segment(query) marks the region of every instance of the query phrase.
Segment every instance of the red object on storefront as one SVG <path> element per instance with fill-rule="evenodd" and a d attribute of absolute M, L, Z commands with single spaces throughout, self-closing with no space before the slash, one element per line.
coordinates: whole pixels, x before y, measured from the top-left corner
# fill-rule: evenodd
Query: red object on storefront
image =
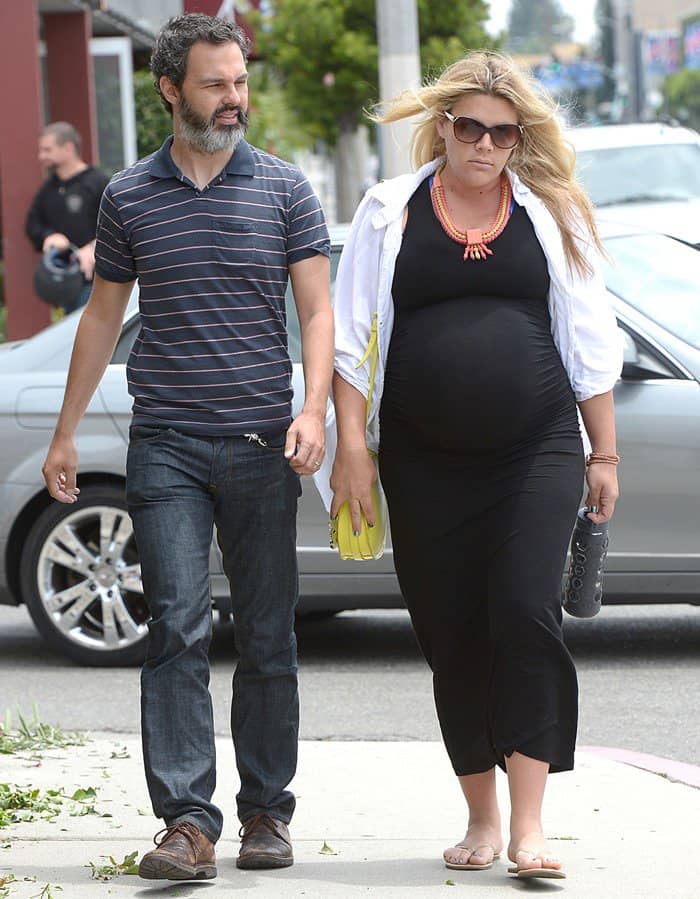
<path fill-rule="evenodd" d="M 52 121 L 67 121 L 74 125 L 82 136 L 83 146 L 83 157 L 89 164 L 96 164 L 98 157 L 96 111 L 93 64 L 89 49 L 91 33 L 91 16 L 88 10 L 68 13 L 45 13 L 43 18 L 47 53 L 48 111 L 47 120 Z"/>
<path fill-rule="evenodd" d="M 7 311 L 7 337 L 11 340 L 29 337 L 50 323 L 50 309 L 33 293 L 32 278 L 38 257 L 24 232 L 25 217 L 42 177 L 37 157 L 37 139 L 42 122 L 38 54 L 38 16 L 35 2 L 10 3 L 0 2 L 0 107 L 3 112 L 4 127 L 0 128 L 0 189 L 2 209 L 2 251 L 4 271 L 4 294 Z"/>

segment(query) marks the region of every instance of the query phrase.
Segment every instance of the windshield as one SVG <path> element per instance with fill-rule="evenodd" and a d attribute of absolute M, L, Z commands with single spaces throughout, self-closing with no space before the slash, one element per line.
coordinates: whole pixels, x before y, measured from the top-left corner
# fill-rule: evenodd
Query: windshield
<path fill-rule="evenodd" d="M 612 292 L 674 335 L 695 347 L 700 348 L 700 255 L 698 250 L 667 237 L 654 234 L 636 235 L 605 239 L 605 246 L 612 258 L 612 264 L 605 262 L 605 281 Z"/>
<path fill-rule="evenodd" d="M 598 207 L 622 203 L 688 200 L 700 196 L 700 145 L 692 144 L 670 144 L 584 150 L 577 153 L 577 172 L 592 200 Z"/>

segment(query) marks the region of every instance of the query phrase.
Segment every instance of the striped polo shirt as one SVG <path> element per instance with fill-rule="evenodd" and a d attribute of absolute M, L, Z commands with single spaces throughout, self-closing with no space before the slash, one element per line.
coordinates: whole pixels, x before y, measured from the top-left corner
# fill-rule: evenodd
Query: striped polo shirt
<path fill-rule="evenodd" d="M 288 427 L 291 421 L 291 366 L 287 345 L 285 298 L 289 265 L 317 253 L 329 254 L 329 237 L 319 201 L 300 169 L 241 141 L 223 171 L 200 191 L 175 165 L 170 152 L 171 136 L 158 151 L 113 177 L 103 194 L 98 221 L 95 270 L 104 280 L 123 282 L 139 279 L 140 330 L 127 363 L 128 390 L 133 397 L 133 424 L 166 426 L 187 433 L 211 436 L 272 433 Z"/>

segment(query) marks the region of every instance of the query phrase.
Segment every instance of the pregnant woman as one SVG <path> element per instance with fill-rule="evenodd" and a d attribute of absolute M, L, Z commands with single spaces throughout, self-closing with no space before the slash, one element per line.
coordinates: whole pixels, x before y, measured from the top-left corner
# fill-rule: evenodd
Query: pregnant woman
<path fill-rule="evenodd" d="M 378 474 L 367 450 L 378 451 L 380 476 L 388 499 L 396 570 L 420 646 L 433 673 L 436 706 L 445 745 L 469 808 L 466 837 L 443 853 L 447 866 L 465 870 L 488 869 L 503 850 L 495 776 L 496 765 L 507 772 L 511 800 L 509 870 L 522 877 L 565 877 L 561 864 L 544 840 L 541 812 L 547 774 L 572 769 L 577 725 L 577 680 L 574 664 L 562 638 L 561 577 L 585 475 L 592 521 L 609 520 L 618 494 L 612 389 L 621 369 L 621 344 L 599 270 L 600 244 L 588 200 L 573 176 L 574 160 L 551 105 L 506 57 L 477 51 L 451 66 L 434 82 L 399 96 L 377 121 L 388 122 L 419 115 L 412 146 L 418 170 L 369 189 L 353 221 L 336 282 L 336 372 L 333 384 L 338 446 L 323 472 L 331 515 L 348 501 L 356 531 L 363 516 L 374 522 L 371 488 Z M 379 356 L 368 422 L 369 363 L 361 363 L 376 322 Z M 585 457 L 577 406 L 592 450 Z"/>

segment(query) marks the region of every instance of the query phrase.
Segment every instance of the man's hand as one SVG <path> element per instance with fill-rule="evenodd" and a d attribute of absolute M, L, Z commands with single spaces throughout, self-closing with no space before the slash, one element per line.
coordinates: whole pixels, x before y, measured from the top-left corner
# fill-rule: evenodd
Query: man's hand
<path fill-rule="evenodd" d="M 84 276 L 87 281 L 92 281 L 94 273 L 95 259 L 95 243 L 91 242 L 78 249 L 77 254 L 79 261 L 81 270 Z"/>
<path fill-rule="evenodd" d="M 302 411 L 292 424 L 288 430 L 285 449 L 285 456 L 289 461 L 292 468 L 300 475 L 312 475 L 319 469 L 325 453 L 325 417 L 321 415 Z"/>
<path fill-rule="evenodd" d="M 80 491 L 77 487 L 76 482 L 78 456 L 73 437 L 60 437 L 55 435 L 50 446 L 42 471 L 48 491 L 52 497 L 60 502 L 69 504 L 75 502 Z"/>
<path fill-rule="evenodd" d="M 70 245 L 70 241 L 63 233 L 56 232 L 47 236 L 44 240 L 42 247 L 42 252 L 46 252 L 49 249 L 54 248 L 60 251 L 66 250 Z"/>

